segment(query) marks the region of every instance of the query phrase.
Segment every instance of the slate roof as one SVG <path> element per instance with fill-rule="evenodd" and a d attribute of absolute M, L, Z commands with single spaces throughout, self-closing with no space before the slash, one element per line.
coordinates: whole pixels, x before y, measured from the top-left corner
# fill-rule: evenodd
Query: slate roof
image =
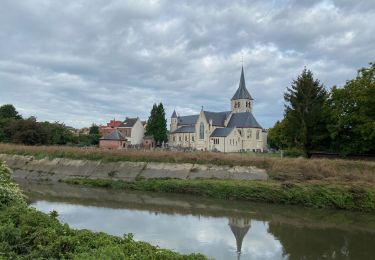
<path fill-rule="evenodd" d="M 174 110 L 172 115 L 171 118 L 177 118 L 177 115 L 175 110 Z"/>
<path fill-rule="evenodd" d="M 122 123 L 119 127 L 133 127 L 136 122 L 137 122 L 138 118 L 125 118 L 127 119 L 123 122 Z"/>
<path fill-rule="evenodd" d="M 110 133 L 110 134 L 105 136 L 99 139 L 104 140 L 125 140 L 123 141 L 127 140 L 116 128 L 115 130 Z"/>
<path fill-rule="evenodd" d="M 253 100 L 253 99 L 248 91 L 246 87 L 244 75 L 243 66 L 242 68 L 241 75 L 239 85 L 239 87 L 234 95 L 231 100 L 246 99 L 248 99 Z"/>
<path fill-rule="evenodd" d="M 208 123 L 210 123 L 210 120 L 212 120 L 212 124 L 215 126 L 224 126 L 224 122 L 227 117 L 228 117 L 231 112 L 230 111 L 220 112 L 214 112 L 204 111 L 204 113 Z"/>
<path fill-rule="evenodd" d="M 258 122 L 256 120 L 251 112 L 243 112 L 241 113 L 233 113 L 227 127 L 247 128 L 262 128 Z"/>
<path fill-rule="evenodd" d="M 213 132 L 210 137 L 226 137 L 232 132 L 233 128 L 216 128 Z"/>
<path fill-rule="evenodd" d="M 188 116 L 182 116 L 178 117 L 178 121 L 177 124 L 180 125 L 191 125 L 195 124 L 198 119 L 199 115 L 192 115 Z"/>
<path fill-rule="evenodd" d="M 173 133 L 195 133 L 195 126 L 183 126 L 179 128 L 174 131 Z"/>

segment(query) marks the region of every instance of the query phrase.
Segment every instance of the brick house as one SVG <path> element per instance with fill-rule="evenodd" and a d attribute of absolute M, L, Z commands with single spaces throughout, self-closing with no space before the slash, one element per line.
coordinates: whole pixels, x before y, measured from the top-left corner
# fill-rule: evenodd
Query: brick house
<path fill-rule="evenodd" d="M 123 149 L 127 148 L 128 142 L 128 141 L 121 133 L 121 132 L 116 129 L 113 129 L 111 134 L 106 135 L 99 140 L 99 146 L 100 148 L 109 149 Z"/>
<path fill-rule="evenodd" d="M 143 147 L 146 149 L 150 149 L 155 148 L 155 141 L 153 137 L 154 136 L 145 136 L 143 139 Z"/>

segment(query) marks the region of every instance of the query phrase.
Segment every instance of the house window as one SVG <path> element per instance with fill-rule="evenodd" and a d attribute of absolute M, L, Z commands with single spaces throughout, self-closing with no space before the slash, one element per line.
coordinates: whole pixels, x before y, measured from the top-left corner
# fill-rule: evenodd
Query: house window
<path fill-rule="evenodd" d="M 200 124 L 200 139 L 204 139 L 204 124 L 202 121 Z"/>
<path fill-rule="evenodd" d="M 258 129 L 256 132 L 256 139 L 259 140 L 260 131 Z"/>
<path fill-rule="evenodd" d="M 182 139 L 181 136 L 179 136 L 179 140 L 181 143 Z"/>

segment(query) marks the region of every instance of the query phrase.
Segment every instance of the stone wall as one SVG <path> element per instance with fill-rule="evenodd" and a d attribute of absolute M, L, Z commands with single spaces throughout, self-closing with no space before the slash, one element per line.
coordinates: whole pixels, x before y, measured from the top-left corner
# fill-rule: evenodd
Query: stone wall
<path fill-rule="evenodd" d="M 268 176 L 265 170 L 254 167 L 233 166 L 235 167 L 225 166 L 190 164 L 160 163 L 130 162 L 108 162 L 84 160 L 78 160 L 59 158 L 51 160 L 47 158 L 39 159 L 38 160 L 31 156 L 25 156 L 0 154 L 0 159 L 6 162 L 10 168 L 14 170 L 13 178 L 20 179 L 57 181 L 72 178 L 81 177 L 97 179 L 108 179 L 128 181 L 133 181 L 140 178 L 147 179 L 168 178 L 185 179 L 208 178 L 243 180 L 266 180 Z"/>

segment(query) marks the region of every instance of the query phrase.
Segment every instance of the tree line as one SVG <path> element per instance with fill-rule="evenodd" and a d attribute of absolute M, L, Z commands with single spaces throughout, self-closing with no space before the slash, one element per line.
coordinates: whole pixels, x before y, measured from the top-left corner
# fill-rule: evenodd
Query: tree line
<path fill-rule="evenodd" d="M 287 90 L 284 95 L 285 104 L 284 117 L 281 121 L 277 121 L 275 125 L 269 130 L 268 137 L 270 147 L 278 149 L 293 149 L 300 152 L 305 155 L 313 151 L 322 151 L 339 153 L 343 155 L 356 154 L 375 154 L 375 63 L 370 63 L 369 67 L 359 69 L 356 78 L 347 81 L 344 86 L 340 87 L 334 86 L 328 91 L 319 80 L 314 78 L 312 71 L 305 68 L 299 76 L 295 79 Z"/>
<path fill-rule="evenodd" d="M 100 136 L 98 126 L 93 124 L 90 128 L 90 134 L 84 134 L 74 135 L 65 125 L 58 122 L 51 123 L 46 121 L 44 122 L 37 122 L 36 117 L 32 116 L 25 119 L 21 116 L 12 104 L 7 104 L 0 107 L 0 142 L 15 143 L 29 145 L 63 145 L 67 144 L 82 145 L 94 145 L 98 144 Z"/>

